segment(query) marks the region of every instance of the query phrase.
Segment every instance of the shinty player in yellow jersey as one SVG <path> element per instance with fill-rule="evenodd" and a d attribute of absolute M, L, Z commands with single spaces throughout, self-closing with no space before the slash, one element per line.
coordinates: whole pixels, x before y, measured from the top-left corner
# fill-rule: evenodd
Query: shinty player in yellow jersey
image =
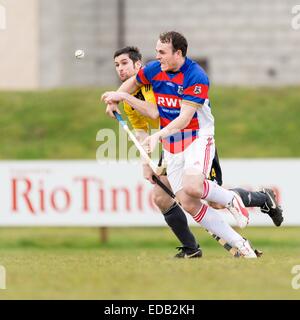
<path fill-rule="evenodd" d="M 152 180 L 152 170 L 147 163 L 143 163 L 143 171 L 144 177 L 154 185 L 153 195 L 155 203 L 164 216 L 166 222 L 183 246 L 178 247 L 179 251 L 175 256 L 177 258 L 201 258 L 202 252 L 194 236 L 189 228 L 186 216 L 180 207 Z M 159 128 L 159 121 L 157 112 L 157 108 L 153 109 L 153 105 L 157 106 L 154 94 L 150 85 L 145 85 L 131 95 L 126 93 L 122 93 L 122 97 L 124 110 L 138 140 L 141 142 L 149 135 L 149 130 Z M 116 71 L 122 83 L 137 73 L 142 66 L 142 56 L 138 48 L 134 47 L 125 47 L 114 52 L 114 60 Z M 141 108 L 147 108 L 154 111 L 152 117 L 146 117 L 132 107 L 132 106 L 140 105 Z M 171 188 L 166 176 L 161 176 L 160 178 L 164 184 Z M 106 111 L 108 115 L 114 118 L 115 117 L 108 106 Z M 119 109 L 115 106 L 115 110 L 120 113 Z"/>

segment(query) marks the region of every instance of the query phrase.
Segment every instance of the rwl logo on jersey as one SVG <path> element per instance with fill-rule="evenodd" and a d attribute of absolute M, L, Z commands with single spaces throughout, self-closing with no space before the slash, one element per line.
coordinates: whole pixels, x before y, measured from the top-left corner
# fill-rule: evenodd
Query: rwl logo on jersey
<path fill-rule="evenodd" d="M 183 87 L 182 86 L 178 86 L 178 90 L 177 91 L 179 95 L 182 95 L 183 93 Z"/>

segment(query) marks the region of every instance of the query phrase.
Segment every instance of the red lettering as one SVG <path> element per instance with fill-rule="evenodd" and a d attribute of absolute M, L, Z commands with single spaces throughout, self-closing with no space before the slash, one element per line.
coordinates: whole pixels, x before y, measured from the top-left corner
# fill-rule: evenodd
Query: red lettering
<path fill-rule="evenodd" d="M 36 213 L 33 206 L 31 200 L 30 202 L 29 194 L 31 190 L 32 184 L 30 180 L 28 179 L 23 178 L 21 179 L 13 178 L 12 181 L 12 211 L 14 212 L 18 211 L 18 182 L 24 182 L 25 184 L 25 190 L 22 194 L 22 196 L 27 206 L 30 213 L 34 214 Z"/>
<path fill-rule="evenodd" d="M 89 196 L 88 198 L 89 190 L 89 182 L 92 182 L 96 180 L 94 178 L 84 177 L 78 177 L 80 178 L 75 178 L 75 182 L 76 181 L 80 180 L 78 181 L 82 182 L 82 201 L 83 205 L 82 209 L 84 212 L 88 212 L 89 210 Z"/>
<path fill-rule="evenodd" d="M 59 212 L 63 212 L 69 209 L 71 201 L 71 197 L 69 192 L 64 188 L 55 188 L 51 194 L 50 199 L 51 204 L 53 208 L 54 209 Z M 58 207 L 56 197 L 58 193 L 61 193 L 64 197 L 64 206 L 60 207 Z"/>
<path fill-rule="evenodd" d="M 143 185 L 141 184 L 140 183 L 137 187 L 137 206 L 138 210 L 143 211 Z"/>
<path fill-rule="evenodd" d="M 42 182 L 40 180 L 39 192 L 40 208 L 40 209 L 43 213 L 45 210 L 45 194 Z"/>
<path fill-rule="evenodd" d="M 104 189 L 100 188 L 102 189 L 99 189 L 99 211 L 104 212 L 105 210 L 105 196 Z"/>
<path fill-rule="evenodd" d="M 131 210 L 130 201 L 130 194 L 128 189 L 124 187 L 120 189 L 112 188 L 112 211 L 117 211 L 118 209 L 118 195 L 119 191 L 123 191 L 125 195 L 126 210 L 129 211 Z"/>

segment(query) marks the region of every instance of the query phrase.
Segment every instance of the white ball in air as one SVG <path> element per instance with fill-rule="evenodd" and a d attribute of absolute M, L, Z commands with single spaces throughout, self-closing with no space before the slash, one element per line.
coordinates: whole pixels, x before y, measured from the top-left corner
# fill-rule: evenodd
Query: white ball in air
<path fill-rule="evenodd" d="M 79 49 L 80 50 L 76 50 L 75 53 L 75 57 L 78 59 L 80 59 L 84 58 L 85 54 L 83 50 Z"/>

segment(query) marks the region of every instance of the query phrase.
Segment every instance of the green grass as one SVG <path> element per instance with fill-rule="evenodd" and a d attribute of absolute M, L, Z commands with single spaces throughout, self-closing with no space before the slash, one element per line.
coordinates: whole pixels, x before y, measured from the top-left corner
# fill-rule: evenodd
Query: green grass
<path fill-rule="evenodd" d="M 96 134 L 100 128 L 110 128 L 117 131 L 117 122 L 108 118 L 104 112 L 105 108 L 100 99 L 103 89 L 89 89 L 61 89 L 45 91 L 21 92 L 0 92 L 0 159 L 95 159 L 96 151 L 100 144 L 96 139 Z M 281 88 L 258 88 L 212 87 L 210 91 L 210 97 L 216 122 L 216 139 L 220 157 L 300 157 L 300 136 L 297 131 L 300 126 L 299 108 L 300 92 L 299 87 Z"/>
<path fill-rule="evenodd" d="M 99 99 L 102 91 L 89 89 L 73 90 L 62 90 L 30 92 L 4 92 L 0 93 L 0 101 L 1 109 L 0 113 L 1 152 L 0 157 L 3 159 L 37 159 L 41 158 L 48 159 L 93 158 L 95 158 L 95 154 L 97 146 L 96 139 L 96 134 L 99 129 L 107 126 L 107 118 L 100 112 Z"/>
<path fill-rule="evenodd" d="M 8 228 L 0 229 L 0 265 L 5 266 L 7 274 L 7 290 L 0 290 L 0 299 L 300 299 L 300 290 L 294 290 L 291 286 L 292 277 L 291 270 L 293 266 L 300 264 L 300 241 L 299 236 L 300 228 L 277 228 L 247 228 L 242 234 L 250 239 L 256 247 L 264 251 L 263 257 L 257 260 L 235 259 L 207 234 L 199 228 L 193 229 L 202 247 L 204 254 L 203 259 L 185 260 L 176 260 L 172 258 L 175 253 L 176 241 L 167 228 L 115 228 L 109 229 L 109 241 L 105 244 L 99 243 L 99 230 L 87 228 Z"/>
<path fill-rule="evenodd" d="M 213 88 L 211 98 L 216 121 L 216 140 L 221 155 L 225 157 L 249 157 L 253 158 L 266 157 L 299 157 L 300 153 L 300 137 L 297 133 L 297 129 L 300 125 L 299 109 L 300 95 L 300 89 L 295 87 L 292 88 Z"/>
<path fill-rule="evenodd" d="M 99 244 L 99 230 L 84 228 L 1 228 L 0 233 L 0 265 L 5 266 L 7 273 L 7 290 L 0 290 L 0 299 L 149 299 L 300 299 L 300 290 L 291 289 L 292 267 L 300 264 L 300 228 L 249 228 L 242 232 L 265 254 L 261 259 L 253 261 L 234 259 L 201 229 L 194 229 L 204 251 L 204 259 L 178 261 L 172 258 L 177 243 L 167 228 L 110 229 L 110 241 L 106 244 Z M 99 100 L 103 90 L 93 89 L 60 89 L 55 90 L 32 92 L 0 92 L 0 159 L 95 159 L 96 151 L 100 143 L 95 140 L 98 129 L 107 128 L 117 131 L 117 122 L 107 117 Z M 232 88 L 212 87 L 210 96 L 216 121 L 216 141 L 221 157 L 300 157 L 299 113 L 300 88 Z"/>

